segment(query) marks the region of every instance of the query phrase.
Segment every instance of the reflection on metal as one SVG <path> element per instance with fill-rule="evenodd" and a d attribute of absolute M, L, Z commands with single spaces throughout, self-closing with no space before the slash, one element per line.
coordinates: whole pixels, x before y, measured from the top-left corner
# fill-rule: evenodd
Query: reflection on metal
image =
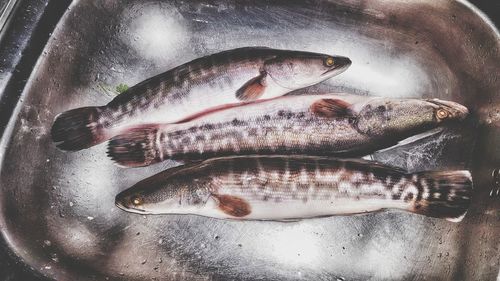
<path fill-rule="evenodd" d="M 490 192 L 490 197 L 496 197 L 500 196 L 500 168 L 499 168 L 492 170 L 492 178 L 493 186 Z"/>
<path fill-rule="evenodd" d="M 114 196 L 137 181 L 178 163 L 168 162 L 141 169 L 120 169 L 105 156 L 105 144 L 81 152 L 68 153 L 57 150 L 49 138 L 50 127 L 56 114 L 75 107 L 106 104 L 112 97 L 102 91 L 102 86 L 113 88 L 120 84 L 132 85 L 175 66 L 203 55 L 242 46 L 264 46 L 331 53 L 348 56 L 354 61 L 352 67 L 340 76 L 300 93 L 343 91 L 365 95 L 400 97 L 434 97 L 461 102 L 476 113 L 489 104 L 500 102 L 500 80 L 496 79 L 500 65 L 499 35 L 474 9 L 457 1 L 389 1 L 385 0 L 293 1 L 270 0 L 226 1 L 81 1 L 75 0 L 53 33 L 29 80 L 0 144 L 0 231 L 9 246 L 22 261 L 39 273 L 57 280 L 208 280 L 495 280 L 498 275 L 500 233 L 497 200 L 482 200 L 489 197 L 490 186 L 475 186 L 475 200 L 467 216 L 458 224 L 395 211 L 365 215 L 322 218 L 291 222 L 245 222 L 211 219 L 194 216 L 143 216 L 125 213 L 114 206 Z M 412 170 L 460 168 L 470 169 L 476 182 L 491 183 L 491 172 L 481 167 L 499 162 L 497 128 L 483 121 L 480 128 L 468 122 L 372 155 L 375 160 Z"/>
<path fill-rule="evenodd" d="M 18 0 L 2 0 L 4 1 L 0 1 L 0 34 L 2 34 L 5 26 L 9 17 L 14 9 L 14 8 L 18 2 Z"/>

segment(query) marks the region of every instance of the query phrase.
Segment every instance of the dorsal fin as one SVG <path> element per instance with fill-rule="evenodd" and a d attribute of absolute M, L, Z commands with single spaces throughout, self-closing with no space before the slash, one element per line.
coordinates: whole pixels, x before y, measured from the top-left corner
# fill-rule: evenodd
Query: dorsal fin
<path fill-rule="evenodd" d="M 321 99 L 313 103 L 310 107 L 311 112 L 320 117 L 332 118 L 333 117 L 345 117 L 351 115 L 350 108 L 351 104 L 350 104 L 345 101 L 338 99 L 332 99 L 327 98 Z"/>

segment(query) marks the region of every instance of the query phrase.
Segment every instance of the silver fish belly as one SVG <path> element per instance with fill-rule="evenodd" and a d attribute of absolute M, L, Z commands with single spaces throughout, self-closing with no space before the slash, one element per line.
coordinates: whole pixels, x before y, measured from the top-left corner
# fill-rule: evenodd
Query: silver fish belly
<path fill-rule="evenodd" d="M 342 160 L 318 157 L 307 157 L 262 156 L 258 157 L 234 157 L 213 159 L 168 170 L 143 181 L 118 195 L 116 200 L 117 206 L 127 211 L 145 214 L 193 214 L 218 218 L 261 220 L 288 220 L 337 215 L 356 214 L 377 211 L 384 209 L 398 209 L 428 216 L 457 221 L 463 217 L 469 205 L 472 188 L 472 180 L 469 171 L 454 171 L 424 172 L 409 174 L 394 168 L 360 160 Z"/>

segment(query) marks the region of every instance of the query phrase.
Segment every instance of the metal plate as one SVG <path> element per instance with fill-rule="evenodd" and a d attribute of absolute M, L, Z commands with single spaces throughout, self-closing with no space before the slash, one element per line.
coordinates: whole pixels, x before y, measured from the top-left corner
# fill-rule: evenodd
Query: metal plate
<path fill-rule="evenodd" d="M 74 1 L 53 33 L 29 80 L 1 142 L 0 199 L 0 225 L 3 238 L 24 262 L 43 275 L 58 280 L 401 280 L 498 280 L 500 266 L 500 198 L 488 196 L 492 188 L 491 169 L 500 166 L 500 51 L 499 34 L 486 19 L 467 3 L 459 1 L 273 1 Z M 254 45 L 332 53 L 349 56 L 354 63 L 347 72 L 320 85 L 300 92 L 346 91 L 359 94 L 399 97 L 435 97 L 464 103 L 476 113 L 472 121 L 405 145 L 373 154 L 371 158 L 413 170 L 455 168 L 471 168 L 476 185 L 474 202 L 464 221 L 458 224 L 395 211 L 365 215 L 314 219 L 291 223 L 227 221 L 190 216 L 140 216 L 123 212 L 114 206 L 114 195 L 137 181 L 176 163 L 169 163 L 141 169 L 119 169 L 105 155 L 105 145 L 74 153 L 65 153 L 55 148 L 48 135 L 54 115 L 75 107 L 105 104 L 114 97 L 110 90 L 121 83 L 131 85 L 196 57 L 231 48 Z"/>

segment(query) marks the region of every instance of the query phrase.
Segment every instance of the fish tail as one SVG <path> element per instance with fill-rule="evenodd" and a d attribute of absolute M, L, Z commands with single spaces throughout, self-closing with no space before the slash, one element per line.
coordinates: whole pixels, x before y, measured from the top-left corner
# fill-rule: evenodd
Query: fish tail
<path fill-rule="evenodd" d="M 417 213 L 431 217 L 444 218 L 453 222 L 458 222 L 462 220 L 466 213 L 470 205 L 473 185 L 472 178 L 470 172 L 465 170 L 459 171 L 431 171 L 418 173 L 417 176 L 419 184 L 422 188 L 422 199 L 415 201 L 411 211 Z"/>
<path fill-rule="evenodd" d="M 112 138 L 109 143 L 107 152 L 108 156 L 120 166 L 127 167 L 138 167 L 147 166 L 162 161 L 161 152 L 157 145 L 157 141 L 158 125 L 144 125 L 146 126 L 137 127 L 130 129 L 125 133 Z"/>
<path fill-rule="evenodd" d="M 51 134 L 53 142 L 55 142 L 57 147 L 62 150 L 72 151 L 76 151 L 91 147 L 106 140 L 103 128 L 98 122 L 100 114 L 104 108 L 100 107 L 84 107 L 67 111 L 57 115 L 51 129 Z"/>

